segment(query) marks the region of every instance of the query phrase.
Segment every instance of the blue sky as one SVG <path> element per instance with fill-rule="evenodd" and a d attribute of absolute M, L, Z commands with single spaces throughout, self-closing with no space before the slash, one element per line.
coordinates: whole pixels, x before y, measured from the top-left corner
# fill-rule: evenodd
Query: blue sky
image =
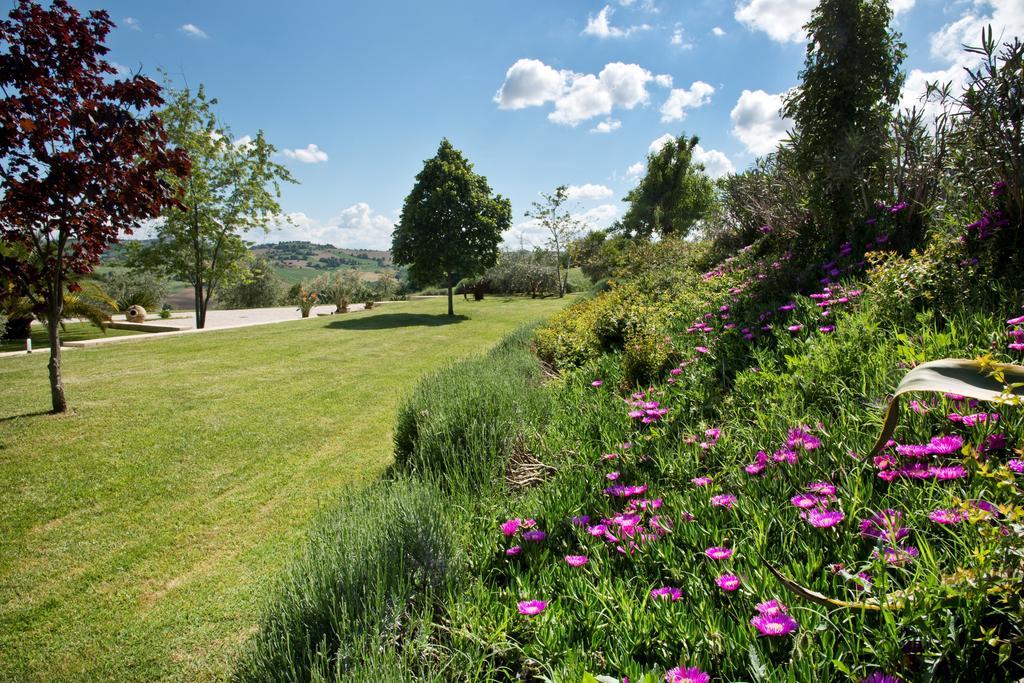
<path fill-rule="evenodd" d="M 608 0 L 601 2 L 534 0 L 507 2 L 476 0 L 281 3 L 256 0 L 149 2 L 75 2 L 78 9 L 106 8 L 118 26 L 108 39 L 112 62 L 155 76 L 159 67 L 169 72 L 174 85 L 203 83 L 219 101 L 218 113 L 237 138 L 263 129 L 301 184 L 285 188 L 281 204 L 295 224 L 255 240 L 306 239 L 350 247 L 387 248 L 393 223 L 424 159 L 433 155 L 442 136 L 451 139 L 489 180 L 493 189 L 511 198 L 516 223 L 509 240 L 541 243 L 540 234 L 522 216 L 539 194 L 562 184 L 573 186 L 580 215 L 593 226 L 606 225 L 618 215 L 653 142 L 667 134 L 698 134 L 703 158 L 712 175 L 747 167 L 756 156 L 770 150 L 787 126 L 777 115 L 779 95 L 796 84 L 805 49 L 800 30 L 815 0 Z M 926 78 L 960 78 L 962 40 L 976 42 L 981 26 L 991 21 L 1008 36 L 1024 34 L 1024 0 L 891 0 L 908 49 L 908 89 L 917 92 Z"/>

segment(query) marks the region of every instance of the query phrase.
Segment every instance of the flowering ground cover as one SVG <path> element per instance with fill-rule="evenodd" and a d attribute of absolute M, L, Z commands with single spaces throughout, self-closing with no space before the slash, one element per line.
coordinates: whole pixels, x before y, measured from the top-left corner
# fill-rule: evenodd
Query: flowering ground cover
<path fill-rule="evenodd" d="M 522 335 L 514 364 L 499 354 L 470 370 L 519 380 L 484 390 L 479 377 L 459 388 L 456 369 L 425 381 L 401 423 L 399 469 L 429 489 L 452 542 L 402 574 L 415 588 L 399 595 L 367 589 L 357 626 L 338 617 L 336 591 L 351 569 L 319 567 L 321 592 L 303 592 L 282 585 L 278 610 L 265 614 L 262 629 L 239 671 L 242 680 L 263 680 L 291 665 L 290 680 L 335 679 L 669 681 L 698 680 L 1011 680 L 1021 676 L 1023 512 L 1020 479 L 1024 409 L 947 394 L 915 394 L 892 439 L 876 457 L 867 457 L 880 430 L 888 396 L 913 364 L 942 357 L 1020 359 L 1011 345 L 1021 310 L 1020 292 L 996 291 L 989 306 L 896 318 L 879 306 L 874 281 L 863 276 L 863 255 L 844 245 L 812 289 L 782 289 L 770 278 L 786 261 L 743 252 L 710 271 L 684 271 L 671 244 L 661 247 L 678 272 L 654 319 L 669 322 L 654 342 L 669 361 L 652 373 L 629 344 L 652 336 L 635 327 L 620 345 L 581 357 L 565 342 L 561 376 L 545 384 L 539 370 L 528 370 L 531 345 L 574 333 L 567 316 L 626 305 L 619 290 L 577 305 L 535 336 Z M 482 404 L 492 406 L 491 431 L 468 439 L 453 417 Z M 311 614 L 328 626 L 308 639 Z M 635 273 L 633 282 L 649 281 L 652 265 Z M 357 522 L 341 516 L 332 521 L 340 529 Z M 425 581 L 441 565 L 444 579 Z"/>
<path fill-rule="evenodd" d="M 33 412 L 47 404 L 45 354 L 0 359 L 0 678 L 5 681 L 168 680 L 218 680 L 230 674 L 236 654 L 252 632 L 270 580 L 296 555 L 295 546 L 320 507 L 332 507 L 338 491 L 361 491 L 389 464 L 395 411 L 418 375 L 489 347 L 517 325 L 543 317 L 563 306 L 558 300 L 490 299 L 461 306 L 466 319 L 447 320 L 443 300 L 389 304 L 371 312 L 74 351 L 66 355 L 66 384 L 77 413 L 62 418 Z"/>

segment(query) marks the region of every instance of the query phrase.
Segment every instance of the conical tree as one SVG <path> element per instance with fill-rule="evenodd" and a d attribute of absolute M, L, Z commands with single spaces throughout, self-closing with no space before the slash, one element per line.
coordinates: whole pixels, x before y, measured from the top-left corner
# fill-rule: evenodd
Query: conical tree
<path fill-rule="evenodd" d="M 393 232 L 392 253 L 395 265 L 408 266 L 409 277 L 419 285 L 442 282 L 447 287 L 449 315 L 454 315 L 452 295 L 452 288 L 459 278 L 476 276 L 496 263 L 503 232 L 511 226 L 512 211 L 510 201 L 500 195 L 493 195 L 487 179 L 473 171 L 473 165 L 447 139 L 443 139 L 435 156 L 425 161 L 412 190 L 405 200 L 399 223 Z"/>

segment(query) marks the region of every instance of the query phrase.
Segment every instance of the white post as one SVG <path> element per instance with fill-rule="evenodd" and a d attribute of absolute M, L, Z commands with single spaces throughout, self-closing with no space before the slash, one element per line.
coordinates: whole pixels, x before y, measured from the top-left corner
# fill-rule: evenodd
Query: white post
<path fill-rule="evenodd" d="M 30 354 L 33 352 L 32 347 L 32 342 L 31 337 L 27 338 L 26 339 L 26 352 Z"/>

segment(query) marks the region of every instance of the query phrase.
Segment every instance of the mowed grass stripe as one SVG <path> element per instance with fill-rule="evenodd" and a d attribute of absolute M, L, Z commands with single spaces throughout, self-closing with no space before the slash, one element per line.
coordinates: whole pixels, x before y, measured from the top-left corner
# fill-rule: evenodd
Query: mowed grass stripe
<path fill-rule="evenodd" d="M 225 677 L 242 642 L 252 631 L 267 588 L 290 556 L 319 505 L 376 477 L 391 460 L 393 423 L 397 406 L 421 374 L 472 353 L 484 351 L 517 325 L 548 315 L 565 302 L 520 299 L 457 303 L 458 322 L 446 320 L 443 299 L 391 304 L 369 312 L 72 351 L 65 355 L 65 377 L 74 417 L 38 415 L 48 404 L 44 354 L 0 361 L 0 611 L 0 680 L 212 680 Z"/>

